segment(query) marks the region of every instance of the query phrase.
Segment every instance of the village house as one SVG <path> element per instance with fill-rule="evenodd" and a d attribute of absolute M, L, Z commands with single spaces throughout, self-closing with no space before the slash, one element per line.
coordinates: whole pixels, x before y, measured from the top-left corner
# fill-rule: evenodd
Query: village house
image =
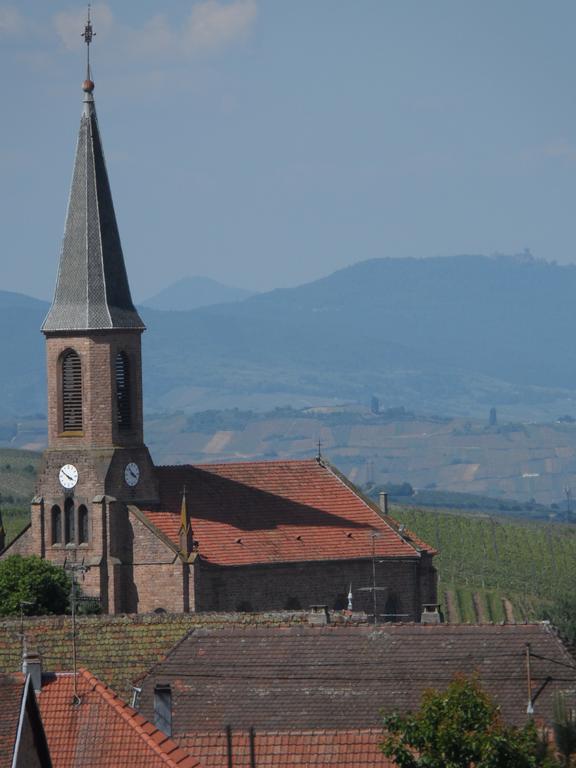
<path fill-rule="evenodd" d="M 192 750 L 182 748 L 125 703 L 105 685 L 85 669 L 80 669 L 77 673 L 69 672 L 44 673 L 38 654 L 24 652 L 22 672 L 9 675 L 0 674 L 0 700 L 3 706 L 3 716 L 0 722 L 0 768 L 111 768 L 201 768 L 201 763 L 191 755 Z"/>
<path fill-rule="evenodd" d="M 27 642 L 37 648 L 44 668 L 38 700 L 52 757 L 76 756 L 64 765 L 79 765 L 83 740 L 110 749 L 121 740 L 117 729 L 125 728 L 136 744 L 148 744 L 143 733 L 183 761 L 182 753 L 201 766 L 290 768 L 305 764 L 317 767 L 354 764 L 361 768 L 391 768 L 378 747 L 383 738 L 381 712 L 417 710 L 424 689 L 444 689 L 457 674 L 477 675 L 480 685 L 500 707 L 505 723 L 522 726 L 532 718 L 537 726 L 550 734 L 554 721 L 554 697 L 562 692 L 572 703 L 576 682 L 576 665 L 566 646 L 548 623 L 464 625 L 402 623 L 373 626 L 364 615 L 316 612 L 242 614 L 206 613 L 86 617 L 77 620 L 75 649 L 80 670 L 74 679 L 71 619 L 63 617 L 24 618 L 23 625 Z M 20 618 L 0 621 L 0 669 L 16 673 L 21 664 Z M 81 736 L 89 725 L 91 737 Z M 74 708 L 75 695 L 83 704 Z"/>

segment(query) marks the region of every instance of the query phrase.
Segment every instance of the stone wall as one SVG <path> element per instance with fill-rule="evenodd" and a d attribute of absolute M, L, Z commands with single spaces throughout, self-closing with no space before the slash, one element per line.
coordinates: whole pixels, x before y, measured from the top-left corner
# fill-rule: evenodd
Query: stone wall
<path fill-rule="evenodd" d="M 371 559 L 364 559 L 220 568 L 202 562 L 197 570 L 196 591 L 196 607 L 198 611 L 255 611 L 305 609 L 312 605 L 326 605 L 330 609 L 346 608 L 348 591 L 352 587 L 353 609 L 373 613 L 373 564 Z M 387 559 L 383 562 L 377 559 L 375 564 L 376 572 L 376 609 L 379 614 L 395 614 L 396 620 L 419 621 L 424 603 L 436 602 L 436 572 L 427 561 Z"/>
<path fill-rule="evenodd" d="M 130 510 L 130 534 L 133 555 L 130 563 L 121 566 L 125 593 L 125 603 L 121 610 L 130 611 L 147 612 L 161 610 L 168 612 L 186 612 L 195 610 L 193 595 L 194 566 L 183 562 L 175 550 L 151 531 L 134 510 Z"/>
<path fill-rule="evenodd" d="M 51 448 L 72 448 L 136 444 L 143 441 L 141 362 L 141 339 L 139 331 L 125 333 L 93 333 L 89 335 L 48 336 L 46 344 L 48 395 L 48 441 Z M 83 413 L 83 433 L 62 434 L 60 357 L 66 349 L 74 349 L 80 357 L 82 369 Z M 114 366 L 116 355 L 120 350 L 126 353 L 130 363 L 132 398 L 132 430 L 122 432 L 117 428 Z"/>

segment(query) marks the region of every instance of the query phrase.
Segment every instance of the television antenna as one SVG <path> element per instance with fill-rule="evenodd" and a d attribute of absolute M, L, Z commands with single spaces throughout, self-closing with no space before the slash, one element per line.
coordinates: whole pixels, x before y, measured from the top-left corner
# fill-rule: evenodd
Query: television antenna
<path fill-rule="evenodd" d="M 81 703 L 81 699 L 78 694 L 77 677 L 77 660 L 76 605 L 79 600 L 91 600 L 94 598 L 86 598 L 78 597 L 77 590 L 76 574 L 81 574 L 83 581 L 86 572 L 89 570 L 89 566 L 85 565 L 83 557 L 81 563 L 76 563 L 76 551 L 74 551 L 74 558 L 72 562 L 68 562 L 66 557 L 63 567 L 65 571 L 69 572 L 71 576 L 70 596 L 70 600 L 72 624 L 72 648 L 73 670 L 73 684 L 74 688 L 73 703 L 76 707 Z"/>
<path fill-rule="evenodd" d="M 372 582 L 371 586 L 361 587 L 356 591 L 363 591 L 372 592 L 373 612 L 375 626 L 378 622 L 377 605 L 377 593 L 380 591 L 387 591 L 388 587 L 380 586 L 377 585 L 376 570 L 376 540 L 382 537 L 382 533 L 378 530 L 373 529 L 369 534 L 372 541 Z"/>

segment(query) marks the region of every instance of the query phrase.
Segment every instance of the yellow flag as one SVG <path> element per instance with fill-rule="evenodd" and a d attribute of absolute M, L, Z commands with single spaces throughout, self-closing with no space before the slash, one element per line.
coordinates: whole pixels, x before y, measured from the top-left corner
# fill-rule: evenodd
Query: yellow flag
<path fill-rule="evenodd" d="M 181 521 L 180 532 L 187 533 L 188 529 L 187 503 L 186 496 L 186 488 L 184 488 L 182 497 L 181 510 Z"/>

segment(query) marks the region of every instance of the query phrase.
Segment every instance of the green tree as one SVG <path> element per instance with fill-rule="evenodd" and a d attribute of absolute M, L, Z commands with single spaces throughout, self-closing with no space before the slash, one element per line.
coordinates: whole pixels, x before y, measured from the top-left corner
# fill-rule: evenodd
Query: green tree
<path fill-rule="evenodd" d="M 62 614 L 66 612 L 70 588 L 70 579 L 64 569 L 36 556 L 25 557 L 18 555 L 13 555 L 0 562 L 0 616 L 19 615 L 21 610 L 27 615 Z"/>
<path fill-rule="evenodd" d="M 559 764 L 548 753 L 532 722 L 521 729 L 507 726 L 502 722 L 498 708 L 482 690 L 476 680 L 457 677 L 444 692 L 429 690 L 424 693 L 421 706 L 417 712 L 404 715 L 392 714 L 384 717 L 385 738 L 381 749 L 387 757 L 392 757 L 400 768 L 533 768 L 540 766 L 550 768 Z"/>
<path fill-rule="evenodd" d="M 574 711 L 567 706 L 565 695 L 562 693 L 556 693 L 554 700 L 554 737 L 558 751 L 562 757 L 564 766 L 567 767 L 571 765 L 572 754 L 576 753 L 576 715 Z"/>
<path fill-rule="evenodd" d="M 540 612 L 540 618 L 550 621 L 570 645 L 576 645 L 576 594 L 567 593 L 559 594 L 550 605 L 543 608 Z"/>

